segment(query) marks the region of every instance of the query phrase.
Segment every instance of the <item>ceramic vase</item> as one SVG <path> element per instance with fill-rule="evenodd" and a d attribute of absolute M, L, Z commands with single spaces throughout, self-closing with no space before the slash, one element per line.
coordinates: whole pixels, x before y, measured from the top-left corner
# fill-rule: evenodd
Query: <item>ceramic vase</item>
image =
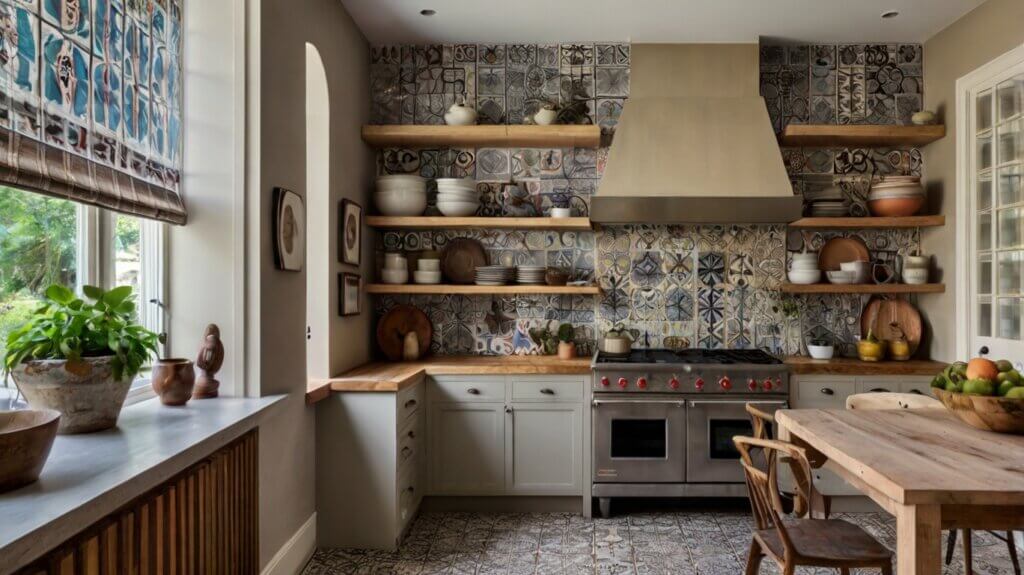
<path fill-rule="evenodd" d="M 32 360 L 21 363 L 12 370 L 12 378 L 32 408 L 55 410 L 61 414 L 58 434 L 72 434 L 98 431 L 114 427 L 132 382 L 132 378 L 122 377 L 119 381 L 113 377 L 113 356 L 92 358 L 84 358 L 75 361 L 63 360 Z"/>
<path fill-rule="evenodd" d="M 558 357 L 562 360 L 568 360 L 576 357 L 576 346 L 574 342 L 559 342 L 558 347 Z"/>
<path fill-rule="evenodd" d="M 164 405 L 173 406 L 183 406 L 192 398 L 195 381 L 195 369 L 192 361 L 185 359 L 164 359 L 156 362 L 153 367 L 152 374 L 152 387 Z"/>

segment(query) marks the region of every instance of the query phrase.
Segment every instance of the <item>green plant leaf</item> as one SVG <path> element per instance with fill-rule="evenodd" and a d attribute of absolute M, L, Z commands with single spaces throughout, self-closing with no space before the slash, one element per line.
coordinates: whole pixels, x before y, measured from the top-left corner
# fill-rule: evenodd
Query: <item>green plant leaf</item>
<path fill-rule="evenodd" d="M 132 295 L 132 290 L 131 286 L 121 286 L 113 289 L 103 295 L 102 302 L 111 308 L 115 308 Z"/>
<path fill-rule="evenodd" d="M 73 292 L 64 286 L 57 284 L 53 284 L 46 289 L 45 296 L 52 301 L 61 304 L 67 304 L 75 299 Z"/>
<path fill-rule="evenodd" d="M 83 287 L 83 293 L 88 297 L 92 299 L 97 301 L 102 299 L 105 292 L 101 288 L 91 285 L 87 285 Z"/>

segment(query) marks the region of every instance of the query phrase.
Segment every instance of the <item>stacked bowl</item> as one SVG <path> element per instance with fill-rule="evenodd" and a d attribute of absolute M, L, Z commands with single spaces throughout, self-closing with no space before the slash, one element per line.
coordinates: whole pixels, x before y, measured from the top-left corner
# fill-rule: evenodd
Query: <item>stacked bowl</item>
<path fill-rule="evenodd" d="M 384 268 L 381 271 L 381 279 L 384 284 L 404 284 L 408 282 L 409 274 L 407 259 L 402 253 L 390 252 L 385 254 Z"/>
<path fill-rule="evenodd" d="M 445 216 L 454 217 L 475 215 L 480 205 L 480 200 L 475 181 L 468 178 L 439 178 L 437 182 L 438 191 L 437 198 L 437 208 Z"/>
<path fill-rule="evenodd" d="M 374 199 L 376 205 L 382 215 L 393 216 L 417 216 L 423 213 L 427 205 L 426 180 L 418 175 L 406 174 L 381 176 L 377 178 Z"/>
<path fill-rule="evenodd" d="M 494 286 L 506 285 L 515 279 L 516 275 L 515 268 L 497 265 L 492 265 L 488 266 L 476 267 L 476 278 L 475 280 L 477 285 Z"/>
<path fill-rule="evenodd" d="M 420 284 L 440 284 L 442 276 L 440 265 L 440 260 L 436 258 L 422 258 L 417 261 L 417 268 L 413 273 L 415 283 Z"/>
<path fill-rule="evenodd" d="M 872 184 L 867 200 L 869 210 L 873 215 L 883 217 L 906 217 L 915 215 L 923 206 L 926 200 L 925 191 L 921 184 L 919 176 L 886 176 Z"/>
<path fill-rule="evenodd" d="M 805 285 L 818 283 L 821 278 L 821 272 L 819 268 L 817 253 L 797 253 L 792 255 L 792 261 L 788 276 L 790 283 L 795 284 Z"/>
<path fill-rule="evenodd" d="M 546 266 L 538 266 L 529 265 L 516 267 L 516 280 L 519 284 L 534 285 L 542 285 L 546 283 L 545 275 L 547 270 Z"/>

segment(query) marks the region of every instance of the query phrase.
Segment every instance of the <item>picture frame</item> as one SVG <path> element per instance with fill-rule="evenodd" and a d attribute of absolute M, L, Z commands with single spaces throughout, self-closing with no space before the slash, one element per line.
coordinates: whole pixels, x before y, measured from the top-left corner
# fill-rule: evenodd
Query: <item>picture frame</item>
<path fill-rule="evenodd" d="M 362 279 L 360 275 L 346 272 L 342 272 L 338 274 L 339 298 L 339 315 L 343 317 L 354 316 L 361 314 Z"/>
<path fill-rule="evenodd" d="M 304 266 L 306 255 L 306 226 L 305 205 L 302 197 L 293 191 L 285 188 L 275 187 L 272 200 L 274 208 L 273 213 L 273 223 L 275 262 L 277 268 L 284 271 L 301 272 Z"/>
<path fill-rule="evenodd" d="M 338 244 L 339 260 L 343 263 L 355 266 L 359 266 L 361 262 L 362 238 L 362 219 L 363 209 L 361 205 L 351 200 L 342 199 L 339 208 L 339 227 Z"/>

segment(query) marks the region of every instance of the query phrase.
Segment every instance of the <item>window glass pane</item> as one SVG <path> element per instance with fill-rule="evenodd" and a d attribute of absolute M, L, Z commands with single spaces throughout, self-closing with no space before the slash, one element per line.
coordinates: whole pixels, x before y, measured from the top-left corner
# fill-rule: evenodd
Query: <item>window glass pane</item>
<path fill-rule="evenodd" d="M 1019 119 L 1002 125 L 997 129 L 998 137 L 998 163 L 1003 164 L 1017 160 L 1021 158 L 1022 123 Z"/>
<path fill-rule="evenodd" d="M 989 169 L 992 165 L 992 137 L 990 132 L 989 134 L 978 138 L 978 152 L 977 163 L 979 169 Z"/>
<path fill-rule="evenodd" d="M 1020 208 L 1009 208 L 998 211 L 998 244 L 1000 248 L 1008 248 L 1022 245 L 1022 237 L 1024 237 L 1024 230 L 1022 230 L 1024 211 Z"/>
<path fill-rule="evenodd" d="M 977 335 L 983 337 L 991 337 L 992 333 L 992 305 L 990 301 L 984 301 L 984 300 L 978 303 L 977 331 Z"/>
<path fill-rule="evenodd" d="M 133 288 L 137 312 L 142 304 L 138 299 L 140 292 L 141 260 L 141 234 L 140 219 L 124 215 L 114 215 L 113 238 L 114 260 L 114 280 L 115 286 L 123 286 L 127 285 Z"/>
<path fill-rule="evenodd" d="M 1002 298 L 998 300 L 998 332 L 997 337 L 1008 339 L 1019 340 L 1021 335 L 1021 313 L 1022 299 L 1018 298 Z"/>
<path fill-rule="evenodd" d="M 977 130 L 982 131 L 988 129 L 992 126 L 992 93 L 989 91 L 979 96 L 976 103 L 977 109 Z"/>
<path fill-rule="evenodd" d="M 1020 165 L 998 169 L 998 178 L 999 197 L 1000 205 L 1006 205 L 1018 203 L 1024 201 L 1024 187 L 1022 187 L 1022 169 Z"/>
<path fill-rule="evenodd" d="M 1019 77 L 1003 82 L 997 86 L 997 95 L 998 115 L 999 121 L 1003 121 L 1021 112 L 1021 105 L 1022 91 L 1024 91 L 1024 76 L 1017 76 Z"/>
<path fill-rule="evenodd" d="M 992 208 L 992 187 L 991 172 L 979 175 L 977 186 L 977 210 L 986 210 Z"/>
<path fill-rule="evenodd" d="M 1015 294 L 1021 294 L 1022 264 L 1022 255 L 1024 252 L 1018 251 L 1011 252 L 1003 252 L 998 255 L 999 294 L 1003 295 Z"/>
<path fill-rule="evenodd" d="M 977 293 L 987 295 L 992 293 L 992 258 L 991 254 L 983 254 L 979 256 L 977 284 Z"/>
<path fill-rule="evenodd" d="M 978 214 L 977 241 L 977 249 L 983 251 L 992 249 L 992 212 Z"/>

